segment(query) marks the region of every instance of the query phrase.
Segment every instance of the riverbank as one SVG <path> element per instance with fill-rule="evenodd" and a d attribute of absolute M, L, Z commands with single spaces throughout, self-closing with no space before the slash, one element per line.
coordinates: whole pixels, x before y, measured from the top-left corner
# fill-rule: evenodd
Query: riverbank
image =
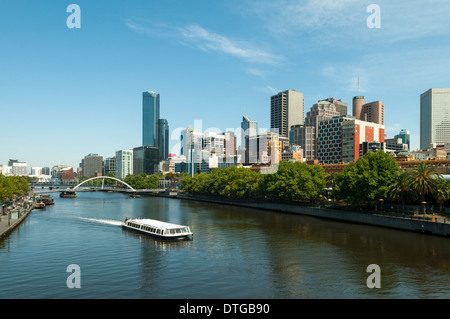
<path fill-rule="evenodd" d="M 362 212 L 335 209 L 331 207 L 315 207 L 294 203 L 268 201 L 248 200 L 221 198 L 209 196 L 178 193 L 179 194 L 175 197 L 179 199 L 200 201 L 225 205 L 239 206 L 283 213 L 305 215 L 314 217 L 340 221 L 395 229 L 422 233 L 440 236 L 450 237 L 450 223 L 439 221 L 439 219 L 430 220 L 410 218 L 404 218 L 387 214 L 372 212 Z"/>
<path fill-rule="evenodd" d="M 15 212 L 10 213 L 7 215 L 1 215 L 0 218 L 0 239 L 7 236 L 11 232 L 23 222 L 23 221 L 33 209 L 32 205 L 28 208 L 24 209 L 21 213 Z M 17 218 L 10 218 L 13 216 L 17 216 Z"/>

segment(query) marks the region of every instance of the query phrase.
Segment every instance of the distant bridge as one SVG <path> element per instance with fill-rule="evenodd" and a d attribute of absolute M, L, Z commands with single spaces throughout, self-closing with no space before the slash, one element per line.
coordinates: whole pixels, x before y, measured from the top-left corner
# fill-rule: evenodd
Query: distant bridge
<path fill-rule="evenodd" d="M 49 190 L 43 190 L 35 191 L 35 193 L 40 194 L 45 193 L 68 192 L 79 192 L 100 191 L 98 190 L 105 191 L 118 191 L 118 189 L 114 187 L 107 187 L 105 188 L 104 184 L 104 180 L 107 179 L 113 180 L 119 182 L 123 184 L 129 188 L 124 192 L 130 193 L 137 194 L 135 193 L 143 194 L 147 193 L 164 192 L 166 189 L 143 189 L 137 190 L 125 182 L 121 180 L 114 177 L 106 176 L 99 176 L 97 177 L 93 177 L 86 180 L 80 183 L 73 188 L 69 188 Z M 101 188 L 94 187 L 86 188 L 78 188 L 82 185 L 93 180 L 99 180 L 102 179 L 102 183 Z"/>

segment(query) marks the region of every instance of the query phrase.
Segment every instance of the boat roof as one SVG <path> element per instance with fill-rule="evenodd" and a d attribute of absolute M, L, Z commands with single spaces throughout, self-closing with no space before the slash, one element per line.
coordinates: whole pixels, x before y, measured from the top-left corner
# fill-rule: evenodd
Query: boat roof
<path fill-rule="evenodd" d="M 151 219 L 131 219 L 127 221 L 132 221 L 139 224 L 143 225 L 166 229 L 164 228 L 171 228 L 186 227 L 186 226 L 169 223 Z"/>

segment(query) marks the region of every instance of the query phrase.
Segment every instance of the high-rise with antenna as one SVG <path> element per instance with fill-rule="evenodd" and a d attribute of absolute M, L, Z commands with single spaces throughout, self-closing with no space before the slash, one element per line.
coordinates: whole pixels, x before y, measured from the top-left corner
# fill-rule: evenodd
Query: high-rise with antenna
<path fill-rule="evenodd" d="M 361 119 L 361 115 L 364 103 L 364 96 L 360 96 L 360 92 L 359 94 L 360 88 L 360 80 L 358 76 L 358 82 L 357 97 L 356 95 L 353 99 L 352 107 L 353 105 L 353 111 L 352 115 L 358 119 Z"/>

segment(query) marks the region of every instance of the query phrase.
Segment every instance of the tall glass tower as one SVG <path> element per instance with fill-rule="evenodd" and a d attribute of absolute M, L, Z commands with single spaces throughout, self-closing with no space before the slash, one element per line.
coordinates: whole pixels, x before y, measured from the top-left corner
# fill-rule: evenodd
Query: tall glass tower
<path fill-rule="evenodd" d="M 160 114 L 160 94 L 150 91 L 146 91 L 148 92 L 143 92 L 143 127 L 142 125 L 143 133 L 142 135 L 143 139 L 143 146 L 158 146 L 158 122 Z"/>
<path fill-rule="evenodd" d="M 165 119 L 158 119 L 158 145 L 160 152 L 160 160 L 167 160 L 169 156 L 169 130 L 168 121 Z"/>
<path fill-rule="evenodd" d="M 422 150 L 430 148 L 432 143 L 443 144 L 450 141 L 450 88 L 445 88 L 443 89 L 431 89 L 421 94 L 420 99 L 420 147 Z"/>

